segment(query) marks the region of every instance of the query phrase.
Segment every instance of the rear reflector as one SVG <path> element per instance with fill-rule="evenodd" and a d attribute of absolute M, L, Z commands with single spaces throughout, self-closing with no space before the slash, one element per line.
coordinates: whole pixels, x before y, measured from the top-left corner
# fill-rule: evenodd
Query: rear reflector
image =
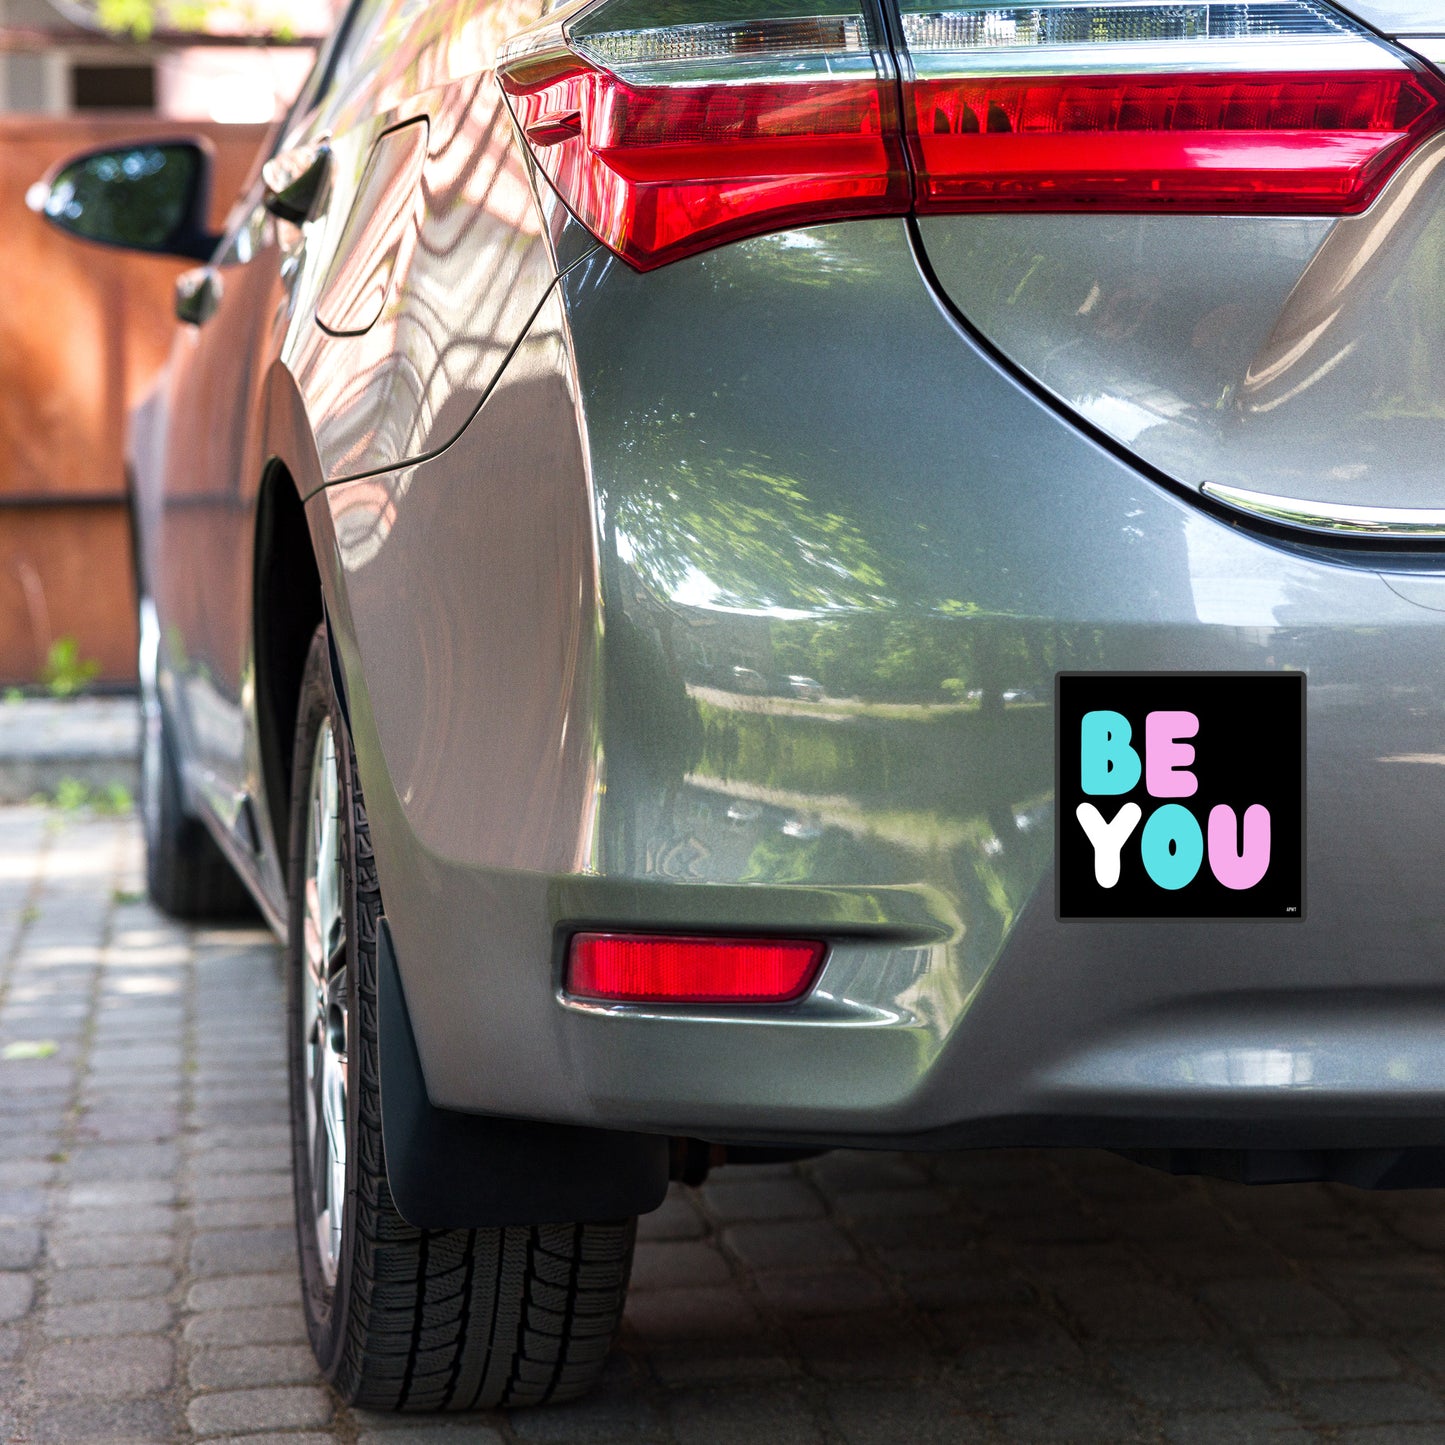
<path fill-rule="evenodd" d="M 661 1003 L 778 1003 L 795 1000 L 807 992 L 816 977 L 824 952 L 824 944 L 818 941 L 583 933 L 572 938 L 564 990 L 574 998 L 616 1002 Z"/>

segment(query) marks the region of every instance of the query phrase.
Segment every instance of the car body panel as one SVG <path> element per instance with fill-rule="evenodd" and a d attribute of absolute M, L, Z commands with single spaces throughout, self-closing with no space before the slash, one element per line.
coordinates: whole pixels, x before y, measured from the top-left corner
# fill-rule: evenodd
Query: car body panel
<path fill-rule="evenodd" d="M 168 426 L 157 472 L 137 473 L 136 489 L 142 513 L 150 518 L 147 576 L 161 624 L 161 670 L 181 739 L 185 783 L 229 835 L 238 827 L 254 755 L 247 735 L 244 705 L 252 616 L 252 544 L 256 498 L 264 468 L 262 429 L 265 359 L 276 349 L 285 324 L 287 294 L 279 278 L 287 239 L 261 207 L 259 185 L 255 184 L 234 215 L 211 270 L 219 304 L 204 326 L 178 326 L 164 394 Z M 166 566 L 161 560 L 174 555 L 193 559 L 187 567 Z"/>
<path fill-rule="evenodd" d="M 1445 9 L 1438 0 L 1345 0 L 1337 6 L 1386 36 L 1432 35 L 1445 34 Z"/>
<path fill-rule="evenodd" d="M 720 1137 L 838 1142 L 1079 1142 L 1226 1147 L 1290 1138 L 1317 1147 L 1437 1141 L 1445 1065 L 1432 1042 L 1444 1001 L 1438 960 L 1445 924 L 1430 859 L 1414 843 L 1445 801 L 1436 735 L 1439 577 L 1271 544 L 1231 528 L 1130 468 L 1007 374 L 931 297 L 902 222 L 867 222 L 757 238 L 641 277 L 601 255 L 570 271 L 465 433 L 440 456 L 404 471 L 328 487 L 309 507 L 332 563 L 326 579 L 397 955 L 430 1092 L 444 1107 Z M 1301 668 L 1309 674 L 1309 906 L 1305 922 L 1058 922 L 1052 912 L 1053 671 Z M 818 990 L 801 1005 L 731 1011 L 570 1005 L 558 996 L 559 946 L 572 927 L 820 932 L 832 946 Z M 822 679 L 824 702 L 718 687 L 718 663 Z"/>
<path fill-rule="evenodd" d="M 1287 498 L 1349 507 L 1445 508 L 1439 457 L 1445 445 L 1445 316 L 1436 302 L 1445 243 L 1445 136 L 1424 145 L 1363 215 L 1333 221 L 1315 218 L 1140 216 L 987 216 L 922 218 L 918 226 L 930 264 L 947 298 L 998 350 L 1085 419 L 1150 465 L 1192 489 L 1211 483 Z"/>
<path fill-rule="evenodd" d="M 337 335 L 309 322 L 299 325 L 285 356 L 316 426 L 318 448 L 328 481 L 388 469 L 446 447 L 464 426 L 556 278 L 552 231 L 536 197 L 505 106 L 491 74 L 479 72 L 413 98 L 387 117 L 380 144 L 402 133 L 394 127 L 428 117 L 429 133 L 419 184 L 379 319 L 356 335 Z M 374 150 L 353 145 L 347 149 L 346 168 L 365 172 Z M 306 293 L 299 306 L 308 310 L 327 298 Z M 333 241 L 329 231 L 321 245 L 327 253 Z"/>
<path fill-rule="evenodd" d="M 323 494 L 336 547 L 344 559 L 347 614 L 366 618 L 366 695 L 419 838 L 438 853 L 561 872 L 586 868 L 592 848 L 588 819 L 596 786 L 595 732 L 598 605 L 592 510 L 565 369 L 554 353 L 564 345 L 555 299 L 546 306 L 486 411 L 501 435 L 495 452 L 456 447 L 414 468 L 328 487 Z M 479 767 L 464 781 L 450 766 L 458 756 L 476 759 Z M 470 596 L 467 606 L 456 607 L 456 586 Z"/>
<path fill-rule="evenodd" d="M 134 470 L 148 553 L 207 559 L 199 567 L 151 567 L 162 632 L 159 679 L 181 741 L 186 791 L 274 919 L 284 914 L 284 822 L 269 816 L 254 700 L 252 557 L 262 482 L 278 464 L 304 498 L 336 471 L 360 471 L 444 443 L 465 421 L 555 277 L 554 253 L 583 254 L 593 243 L 575 246 L 565 214 L 538 201 L 484 63 L 498 15 L 461 10 L 417 19 L 411 0 L 385 0 L 362 15 L 375 44 L 344 85 L 288 125 L 274 147 L 301 147 L 325 138 L 331 147 L 330 183 L 312 219 L 299 226 L 273 220 L 263 209 L 259 174 L 234 207 L 212 271 L 219 283 L 220 306 L 203 325 L 179 327 L 166 377 L 149 409 L 156 423 Z M 398 262 L 382 317 L 361 336 L 330 336 L 314 317 L 375 139 L 397 124 L 431 119 L 415 245 Z M 363 98 L 368 84 L 408 98 L 378 117 Z M 431 29 L 421 62 L 400 42 L 419 27 Z M 408 91 L 413 76 L 442 81 L 418 97 Z"/>

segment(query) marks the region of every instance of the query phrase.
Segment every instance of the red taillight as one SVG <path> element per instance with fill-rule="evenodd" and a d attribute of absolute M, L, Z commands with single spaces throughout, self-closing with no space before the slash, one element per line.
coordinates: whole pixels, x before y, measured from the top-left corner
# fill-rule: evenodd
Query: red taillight
<path fill-rule="evenodd" d="M 1163 6 L 1118 0 L 952 0 L 895 0 L 901 25 L 896 56 L 864 12 L 789 16 L 790 0 L 720 0 L 706 8 L 725 18 L 677 23 L 678 7 L 655 0 L 602 0 L 518 35 L 505 49 L 497 72 L 532 154 L 572 212 L 605 244 L 641 271 L 760 232 L 853 217 L 979 211 L 1172 211 L 1343 215 L 1364 210 L 1400 163 L 1445 117 L 1445 85 L 1321 0 L 1180 0 Z"/>
<path fill-rule="evenodd" d="M 572 938 L 564 987 L 568 996 L 589 1000 L 648 1003 L 782 1003 L 800 998 L 812 985 L 822 960 L 825 945 L 818 941 L 583 933 Z"/>
<path fill-rule="evenodd" d="M 1439 101 L 1416 74 L 1401 70 L 1368 73 L 1098 76 L 919 81 L 910 88 L 908 116 L 919 212 L 1034 209 L 1127 211 L 1165 209 L 1184 211 L 1343 214 L 1364 209 L 1410 140 L 1439 124 Z"/>
<path fill-rule="evenodd" d="M 529 83 L 525 68 L 502 79 L 538 161 L 569 207 L 599 239 L 642 271 L 738 238 L 820 219 L 907 213 L 911 198 L 893 88 L 871 80 L 785 81 L 677 86 L 634 86 L 591 66 L 579 65 L 568 73 Z"/>

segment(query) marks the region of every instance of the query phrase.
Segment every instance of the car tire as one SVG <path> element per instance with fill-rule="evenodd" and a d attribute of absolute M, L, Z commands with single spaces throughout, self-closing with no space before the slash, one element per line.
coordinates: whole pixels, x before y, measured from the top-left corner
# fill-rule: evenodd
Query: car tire
<path fill-rule="evenodd" d="M 334 695 L 325 625 L 313 639 L 304 674 L 295 738 L 290 834 L 287 971 L 291 1096 L 297 1229 L 304 1305 L 311 1345 L 326 1378 L 347 1403 L 375 1410 L 458 1410 L 529 1405 L 578 1397 L 601 1375 L 625 1301 L 636 1222 L 525 1225 L 465 1230 L 417 1230 L 401 1219 L 388 1188 L 380 1113 L 376 944 L 381 902 L 366 815 L 344 717 Z"/>
<path fill-rule="evenodd" d="M 164 912 L 178 919 L 194 921 L 235 919 L 253 914 L 256 910 L 246 888 L 202 822 L 186 811 L 176 748 L 171 729 L 160 700 L 156 677 L 159 631 L 153 605 L 143 599 L 140 618 L 140 670 L 142 710 L 142 736 L 139 801 L 145 847 L 147 890 L 152 901 Z"/>

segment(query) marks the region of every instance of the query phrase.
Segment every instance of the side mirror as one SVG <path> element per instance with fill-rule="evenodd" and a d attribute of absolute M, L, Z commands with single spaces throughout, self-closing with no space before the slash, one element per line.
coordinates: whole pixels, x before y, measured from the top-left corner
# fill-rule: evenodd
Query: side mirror
<path fill-rule="evenodd" d="M 27 205 L 59 229 L 86 240 L 131 250 L 203 260 L 208 258 L 220 239 L 205 228 L 211 176 L 209 150 L 193 140 L 146 142 L 88 152 L 62 163 L 27 192 Z"/>

